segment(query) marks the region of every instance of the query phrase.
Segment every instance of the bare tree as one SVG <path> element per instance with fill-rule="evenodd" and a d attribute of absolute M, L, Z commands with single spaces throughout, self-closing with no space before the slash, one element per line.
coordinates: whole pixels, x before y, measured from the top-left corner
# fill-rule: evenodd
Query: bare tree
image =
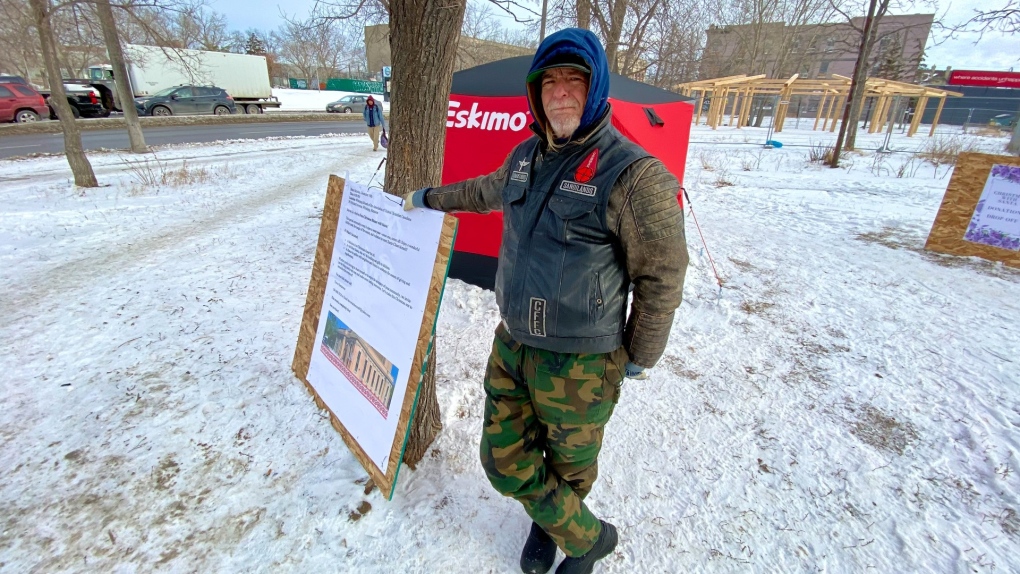
<path fill-rule="evenodd" d="M 107 49 L 116 81 L 115 86 L 124 116 L 129 137 L 131 152 L 144 154 L 147 150 L 137 111 L 134 105 L 133 94 L 116 25 L 114 18 L 110 0 L 95 0 L 96 11 L 100 21 Z"/>
<path fill-rule="evenodd" d="M 878 21 L 888 8 L 890 0 L 870 0 L 863 30 L 861 31 L 859 51 L 852 78 L 848 97 L 845 104 L 843 118 L 831 158 L 830 167 L 835 168 L 839 167 L 839 159 L 846 137 L 848 149 L 853 149 L 852 139 L 856 133 L 857 123 L 863 103 L 863 96 L 865 91 L 867 75 L 867 64 L 871 48 L 874 43 Z"/>
<path fill-rule="evenodd" d="M 359 23 L 344 19 L 339 19 L 314 13 L 308 19 L 301 21 L 290 19 L 281 27 L 277 37 L 280 46 L 279 55 L 283 61 L 293 66 L 309 80 L 324 80 L 336 74 L 339 69 L 362 69 L 363 53 L 362 29 Z"/>
<path fill-rule="evenodd" d="M 985 11 L 981 10 L 975 10 L 975 15 L 963 25 L 964 29 L 981 32 L 998 31 L 1008 33 L 1015 33 L 1020 32 L 1020 0 L 1007 0 L 1004 7 Z"/>
<path fill-rule="evenodd" d="M 56 44 L 50 20 L 54 12 L 54 6 L 50 0 L 29 0 L 50 87 L 51 91 L 51 104 L 55 106 L 63 130 L 65 154 L 72 171 L 76 185 L 80 187 L 97 187 L 98 183 L 91 165 L 83 150 L 80 133 L 74 119 L 70 105 L 67 101 L 57 60 Z"/>
<path fill-rule="evenodd" d="M 649 63 L 649 73 L 645 81 L 670 90 L 677 84 L 697 79 L 705 37 L 703 24 L 708 18 L 706 3 L 701 0 L 672 0 L 665 3 L 658 17 L 651 19 L 647 33 L 647 49 L 642 52 L 643 56 Z"/>
<path fill-rule="evenodd" d="M 0 3 L 0 71 L 7 73 L 13 73 L 24 77 L 31 83 L 43 83 L 41 77 L 33 77 L 33 71 L 37 69 L 41 61 L 40 44 L 35 31 L 32 14 L 26 0 L 6 0 Z"/>

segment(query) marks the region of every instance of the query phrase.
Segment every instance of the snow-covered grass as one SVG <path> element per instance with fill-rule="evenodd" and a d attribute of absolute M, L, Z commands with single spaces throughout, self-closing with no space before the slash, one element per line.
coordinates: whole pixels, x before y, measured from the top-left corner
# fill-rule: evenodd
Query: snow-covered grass
<path fill-rule="evenodd" d="M 380 160 L 363 136 L 279 139 L 163 147 L 147 169 L 205 174 L 180 185 L 147 185 L 133 155 L 111 152 L 90 155 L 103 188 L 76 190 L 62 156 L 0 162 L 0 338 L 0 572 L 513 572 L 530 522 L 517 504 L 492 492 L 477 461 L 485 363 L 497 317 L 493 294 L 450 279 L 438 324 L 438 394 L 445 428 L 417 470 L 402 469 L 393 502 L 363 491 L 364 472 L 290 370 L 329 172 L 368 182 Z M 619 526 L 622 541 L 601 572 L 1014 572 L 1020 570 L 1020 443 L 1020 302 L 1020 271 L 981 260 L 937 255 L 922 249 L 953 168 L 921 162 L 910 153 L 853 153 L 837 171 L 808 162 L 811 145 L 827 143 L 819 132 L 789 130 L 775 136 L 783 149 L 762 149 L 765 130 L 694 128 L 690 151 L 686 183 L 707 248 L 689 211 L 686 219 L 691 265 L 669 346 L 647 381 L 629 381 L 605 438 L 599 481 L 588 500 L 596 513 Z M 1005 140 L 962 136 L 976 148 L 998 151 Z M 924 139 L 895 136 L 893 149 L 918 150 Z M 861 148 L 874 150 L 883 139 L 864 135 Z M 723 283 L 716 285 L 709 252 Z"/>
<path fill-rule="evenodd" d="M 279 111 L 320 111 L 325 112 L 327 104 L 338 100 L 347 95 L 365 95 L 360 93 L 339 91 L 286 89 L 273 88 L 272 93 L 281 103 Z M 375 99 L 382 104 L 384 111 L 389 111 L 389 102 L 384 102 L 382 94 L 372 94 Z"/>

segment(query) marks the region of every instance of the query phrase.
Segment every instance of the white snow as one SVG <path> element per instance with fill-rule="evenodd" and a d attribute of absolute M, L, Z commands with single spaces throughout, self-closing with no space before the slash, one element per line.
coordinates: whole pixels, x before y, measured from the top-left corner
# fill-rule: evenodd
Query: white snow
<path fill-rule="evenodd" d="M 337 91 L 286 89 L 274 88 L 271 93 L 282 103 L 278 111 L 318 111 L 325 112 L 327 104 L 338 100 L 347 95 L 365 95 L 353 92 Z M 384 102 L 382 94 L 372 94 L 375 99 L 382 104 L 384 111 L 389 111 L 389 102 Z"/>
<path fill-rule="evenodd" d="M 365 473 L 290 369 L 310 272 L 328 173 L 369 182 L 381 158 L 362 134 L 161 147 L 145 160 L 119 151 L 89 154 L 103 188 L 75 189 L 63 156 L 0 161 L 0 335 L 6 347 L 0 360 L 0 572 L 513 572 L 530 522 L 518 504 L 493 492 L 477 461 L 486 359 L 497 317 L 493 294 L 453 279 L 448 282 L 438 326 L 438 394 L 445 428 L 417 470 L 402 469 L 393 500 L 362 492 Z M 668 348 L 647 381 L 629 381 L 607 431 L 598 481 L 588 501 L 596 513 L 620 527 L 621 542 L 600 572 L 1020 572 L 1020 443 L 1020 271 L 984 261 L 933 254 L 922 249 L 949 179 L 949 167 L 934 168 L 905 154 L 852 154 L 849 168 L 833 170 L 807 162 L 808 143 L 832 139 L 829 133 L 789 130 L 775 136 L 783 149 L 761 149 L 766 130 L 695 128 L 690 149 L 686 183 L 708 250 L 689 211 L 686 221 L 692 263 Z M 186 167 L 195 183 L 150 186 L 140 180 Z M 1000 151 L 1004 139 L 962 136 L 943 130 L 987 150 Z M 896 134 L 892 144 L 902 150 L 926 141 Z M 883 138 L 864 134 L 861 147 L 875 149 Z M 724 282 L 721 291 L 713 276 L 709 251 Z"/>

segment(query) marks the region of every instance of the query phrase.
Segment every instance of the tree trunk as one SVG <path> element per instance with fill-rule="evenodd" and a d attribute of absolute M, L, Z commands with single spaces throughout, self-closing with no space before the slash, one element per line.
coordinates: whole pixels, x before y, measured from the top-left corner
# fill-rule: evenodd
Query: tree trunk
<path fill-rule="evenodd" d="M 861 56 L 860 65 L 863 69 L 860 81 L 859 96 L 855 98 L 854 104 L 851 108 L 849 122 L 847 127 L 846 150 L 855 150 L 856 137 L 860 120 L 866 81 L 870 67 L 868 63 L 877 39 L 878 26 L 882 18 L 888 11 L 890 0 L 881 0 L 877 7 L 869 10 L 870 19 L 866 20 L 865 30 L 862 35 L 864 44 L 861 49 Z"/>
<path fill-rule="evenodd" d="M 63 131 L 65 152 L 74 177 L 75 185 L 82 187 L 98 187 L 98 183 L 91 165 L 84 152 L 79 131 L 64 89 L 57 59 L 56 44 L 50 22 L 50 0 L 29 0 L 39 37 L 51 94 L 50 102 L 55 108 Z"/>
<path fill-rule="evenodd" d="M 842 121 L 832 155 L 830 167 L 838 168 L 839 159 L 851 122 L 856 128 L 856 122 L 859 117 L 862 101 L 860 96 L 864 91 L 866 85 L 867 53 L 869 49 L 869 40 L 874 22 L 877 0 L 870 0 L 869 9 L 861 39 L 861 43 L 851 82 L 849 94 L 846 102 Z"/>
<path fill-rule="evenodd" d="M 543 41 L 546 35 L 546 30 L 548 10 L 548 0 L 542 0 L 542 8 L 540 26 L 540 37 L 539 42 Z"/>
<path fill-rule="evenodd" d="M 440 184 L 449 97 L 456 52 L 467 0 L 392 0 L 390 4 L 390 34 L 393 82 L 398 88 L 394 93 L 390 116 L 391 143 L 389 148 L 386 175 L 386 190 L 397 195 L 416 189 Z M 419 399 L 403 461 L 412 467 L 419 462 L 442 427 L 435 385 L 435 346 L 433 348 L 419 395 Z"/>
<path fill-rule="evenodd" d="M 123 54 L 119 36 L 109 0 L 96 0 L 96 6 L 103 33 L 104 39 L 113 69 L 117 94 L 127 127 L 132 153 L 147 153 L 147 149 L 134 102 L 133 93 Z"/>
<path fill-rule="evenodd" d="M 591 7 L 589 3 L 590 0 L 576 0 L 576 5 L 577 27 L 590 30 L 591 24 Z"/>
<path fill-rule="evenodd" d="M 627 7 L 627 0 L 615 0 L 611 8 L 610 21 L 610 28 L 607 32 L 606 47 L 606 53 L 611 73 L 619 73 L 620 68 L 618 55 L 619 49 Z"/>

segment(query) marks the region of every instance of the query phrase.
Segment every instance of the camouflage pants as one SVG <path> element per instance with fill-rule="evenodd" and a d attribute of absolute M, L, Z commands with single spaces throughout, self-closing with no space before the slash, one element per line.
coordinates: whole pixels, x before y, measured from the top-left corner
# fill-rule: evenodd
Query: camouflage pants
<path fill-rule="evenodd" d="M 485 473 L 496 490 L 519 501 L 534 521 L 545 530 L 568 556 L 579 556 L 592 548 L 601 531 L 601 523 L 583 502 L 597 478 L 597 458 L 602 444 L 603 428 L 610 418 L 617 402 L 627 355 L 623 348 L 604 354 L 572 354 L 540 350 L 514 341 L 501 324 L 496 333 L 485 379 L 486 400 L 480 454 Z"/>

